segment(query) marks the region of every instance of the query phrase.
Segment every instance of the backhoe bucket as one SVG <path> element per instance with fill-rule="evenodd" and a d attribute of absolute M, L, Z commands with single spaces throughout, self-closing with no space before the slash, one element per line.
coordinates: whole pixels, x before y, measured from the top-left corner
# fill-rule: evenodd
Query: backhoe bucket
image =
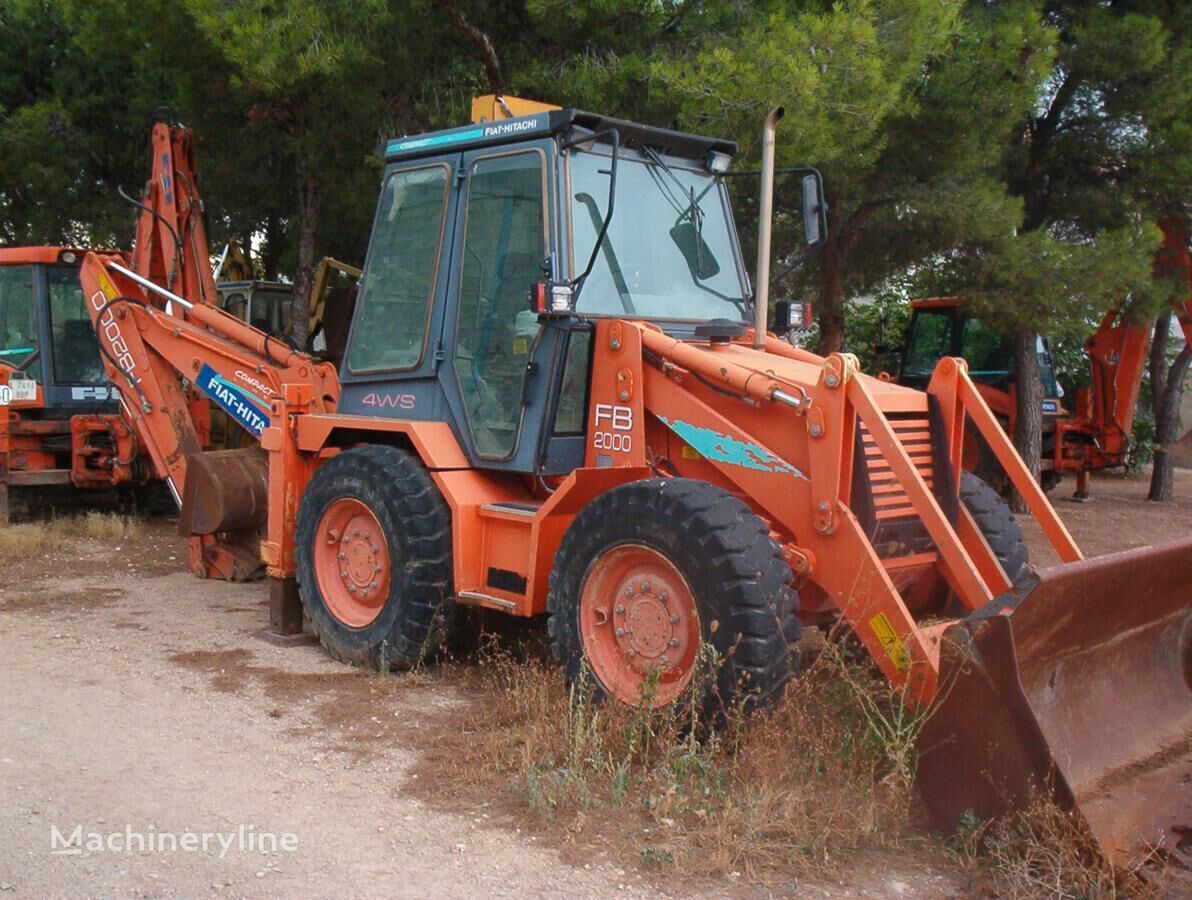
<path fill-rule="evenodd" d="M 179 515 L 179 532 L 185 535 L 206 535 L 259 527 L 266 522 L 268 510 L 268 454 L 258 446 L 245 448 L 195 453 L 187 457 L 187 477 Z"/>
<path fill-rule="evenodd" d="M 1187 539 L 1044 569 L 1024 580 L 984 609 L 946 630 L 943 640 L 939 699 L 921 734 L 919 780 L 925 800 L 942 827 L 953 831 L 967 811 L 984 821 L 1047 796 L 1083 818 L 1107 859 L 1124 865 L 1157 846 L 1178 857 L 1187 853 L 1192 830 L 1192 541 Z"/>

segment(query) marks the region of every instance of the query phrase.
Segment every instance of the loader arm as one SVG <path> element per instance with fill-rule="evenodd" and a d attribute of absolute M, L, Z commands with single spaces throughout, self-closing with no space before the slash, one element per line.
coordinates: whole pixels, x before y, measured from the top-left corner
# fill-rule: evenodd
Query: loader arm
<path fill-rule="evenodd" d="M 701 345 L 673 339 L 654 329 L 623 323 L 607 343 L 628 349 L 638 340 L 650 365 L 642 367 L 645 407 L 784 535 L 795 574 L 808 579 L 847 619 L 889 679 L 922 704 L 931 704 L 938 691 L 940 626 L 922 626 L 898 586 L 914 573 L 934 573 L 955 595 L 964 610 L 977 611 L 1011 586 L 987 543 L 948 498 L 955 496 L 966 414 L 998 454 L 1062 560 L 1080 559 L 1079 549 L 1030 475 L 969 377 L 964 361 L 948 357 L 939 362 L 927 395 L 860 375 L 855 358 L 843 353 L 820 358 L 769 336 L 761 353 L 733 343 Z M 924 550 L 881 555 L 853 507 L 860 434 L 867 473 L 885 472 L 877 517 L 888 514 L 917 519 L 925 534 Z M 946 439 L 948 462 L 929 458 L 931 406 L 936 406 Z M 598 362 L 593 379 L 603 378 Z M 720 398 L 737 395 L 739 403 Z"/>
<path fill-rule="evenodd" d="M 629 396 L 624 421 L 657 420 L 668 434 L 651 438 L 648 426 L 632 433 L 631 447 L 644 438 L 652 452 L 624 464 L 648 463 L 677 475 L 713 481 L 736 493 L 768 524 L 791 566 L 804 616 L 841 615 L 890 681 L 927 714 L 920 742 L 919 784 L 942 826 L 953 829 L 966 813 L 988 819 L 1047 795 L 1088 825 L 1108 858 L 1123 862 L 1160 842 L 1174 852 L 1192 815 L 1184 786 L 1192 775 L 1192 696 L 1186 673 L 1192 654 L 1192 541 L 1086 560 L 971 380 L 964 359 L 941 358 L 924 394 L 863 376 L 848 353 L 819 357 L 769 337 L 761 354 L 740 340 L 680 341 L 639 322 L 597 326 L 596 345 L 615 349 L 611 366 L 598 357 L 593 372 L 593 403 L 616 404 L 618 394 L 597 395 L 603 386 Z M 989 444 L 1063 564 L 1011 582 L 967 509 L 956 501 L 966 423 Z M 635 373 L 629 363 L 637 346 L 646 363 Z M 932 584 L 952 598 L 932 606 Z M 919 536 L 899 546 L 908 529 Z"/>

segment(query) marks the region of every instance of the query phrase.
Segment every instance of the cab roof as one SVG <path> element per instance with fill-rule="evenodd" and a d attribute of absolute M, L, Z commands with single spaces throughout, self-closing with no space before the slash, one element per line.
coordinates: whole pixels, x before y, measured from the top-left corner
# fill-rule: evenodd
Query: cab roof
<path fill-rule="evenodd" d="M 76 247 L 52 246 L 35 246 L 31 247 L 8 247 L 0 248 L 0 265 L 45 264 L 53 264 L 58 262 L 61 254 L 68 251 L 75 253 L 77 257 L 75 262 L 80 263 L 87 251 Z"/>
<path fill-rule="evenodd" d="M 650 126 L 574 109 L 559 109 L 494 121 L 484 121 L 450 129 L 419 135 L 396 138 L 387 142 L 385 152 L 386 162 L 438 155 L 450 152 L 514 143 L 568 132 L 576 127 L 592 133 L 616 128 L 622 147 L 640 148 L 647 146 L 662 154 L 703 161 L 710 151 L 734 155 L 738 146 L 735 142 Z"/>

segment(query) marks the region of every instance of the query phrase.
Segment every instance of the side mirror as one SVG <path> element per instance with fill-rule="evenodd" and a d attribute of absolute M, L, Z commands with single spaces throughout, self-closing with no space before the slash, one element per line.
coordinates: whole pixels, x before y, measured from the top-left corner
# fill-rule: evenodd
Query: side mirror
<path fill-rule="evenodd" d="M 783 335 L 795 330 L 804 329 L 810 326 L 812 319 L 812 306 L 810 302 L 785 300 L 779 300 L 774 305 L 774 323 L 773 330 L 776 334 Z"/>
<path fill-rule="evenodd" d="M 823 227 L 826 209 L 823 199 L 822 179 L 818 172 L 805 175 L 802 180 L 802 214 L 804 237 L 807 244 L 811 246 L 817 245 L 822 241 L 824 229 Z"/>

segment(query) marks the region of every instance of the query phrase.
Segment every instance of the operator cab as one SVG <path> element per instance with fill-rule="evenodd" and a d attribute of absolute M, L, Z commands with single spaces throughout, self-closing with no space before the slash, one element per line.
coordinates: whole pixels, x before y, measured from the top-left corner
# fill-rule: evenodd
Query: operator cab
<path fill-rule="evenodd" d="M 593 318 L 616 317 L 650 320 L 675 337 L 693 337 L 696 327 L 713 319 L 744 325 L 751 318 L 751 293 L 722 175 L 737 147 L 731 142 L 650 127 L 585 112 L 544 107 L 532 114 L 390 141 L 386 149 L 387 164 L 341 376 L 339 413 L 448 422 L 474 465 L 523 473 L 563 474 L 583 464 Z M 531 287 L 548 284 L 570 304 L 564 316 L 531 307 Z"/>
<path fill-rule="evenodd" d="M 52 247 L 0 249 L 0 369 L 8 371 L 9 403 L 35 399 L 37 388 L 42 390 L 48 417 L 70 416 L 81 411 L 97 412 L 115 409 L 115 396 L 107 383 L 79 279 L 79 269 L 85 250 Z"/>
<path fill-rule="evenodd" d="M 940 358 L 944 356 L 963 357 L 968 363 L 970 376 L 974 381 L 1008 393 L 1013 382 L 1013 353 L 999 332 L 992 329 L 980 318 L 968 315 L 953 298 L 933 299 L 912 301 L 912 316 L 907 331 L 907 340 L 902 352 L 899 383 L 919 389 L 925 389 Z M 1061 411 L 1061 393 L 1047 340 L 1040 335 L 1037 340 L 1038 363 L 1044 391 L 1043 412 L 1044 417 L 1058 416 Z"/>
<path fill-rule="evenodd" d="M 216 287 L 222 308 L 239 319 L 274 337 L 285 338 L 293 334 L 293 286 L 286 283 L 255 280 L 239 280 L 235 281 L 216 281 Z"/>

